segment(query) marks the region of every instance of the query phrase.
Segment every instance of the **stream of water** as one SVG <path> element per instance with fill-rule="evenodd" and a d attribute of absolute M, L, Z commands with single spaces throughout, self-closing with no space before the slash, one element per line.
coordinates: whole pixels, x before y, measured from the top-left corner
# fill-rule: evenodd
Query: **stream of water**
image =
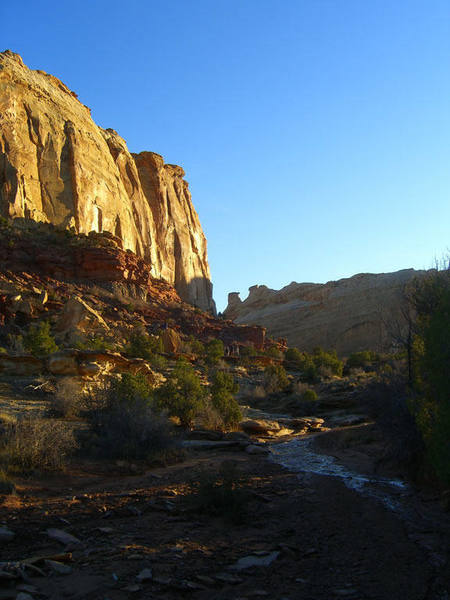
<path fill-rule="evenodd" d="M 406 483 L 398 479 L 390 479 L 368 476 L 357 473 L 338 463 L 334 457 L 316 452 L 313 447 L 313 436 L 305 439 L 296 439 L 283 443 L 272 445 L 270 459 L 295 472 L 309 474 L 314 474 L 340 478 L 348 488 L 377 499 L 390 509 L 396 512 L 403 512 L 404 508 L 400 496 L 408 494 L 408 487 Z"/>

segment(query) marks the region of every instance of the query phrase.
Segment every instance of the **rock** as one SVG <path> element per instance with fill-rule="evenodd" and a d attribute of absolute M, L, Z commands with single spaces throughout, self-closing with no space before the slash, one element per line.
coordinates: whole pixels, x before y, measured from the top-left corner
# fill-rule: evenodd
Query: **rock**
<path fill-rule="evenodd" d="M 226 573 L 219 573 L 215 575 L 214 574 L 214 578 L 222 583 L 235 585 L 236 584 L 242 583 L 242 578 L 237 577 L 233 575 Z"/>
<path fill-rule="evenodd" d="M 33 596 L 25 592 L 18 592 L 20 593 L 16 596 L 16 600 L 33 600 Z"/>
<path fill-rule="evenodd" d="M 177 353 L 179 349 L 181 344 L 181 340 L 178 332 L 173 329 L 164 329 L 161 335 L 163 345 L 165 353 Z"/>
<path fill-rule="evenodd" d="M 270 432 L 270 435 L 273 437 L 281 437 L 289 435 L 291 435 L 294 433 L 294 429 L 282 428 L 279 430 Z"/>
<path fill-rule="evenodd" d="M 251 442 L 251 437 L 247 434 L 241 431 L 234 431 L 224 434 L 224 439 L 231 441 Z"/>
<path fill-rule="evenodd" d="M 212 430 L 193 430 L 188 433 L 188 438 L 195 440 L 203 440 L 218 441 L 222 439 L 223 435 L 221 432 Z M 230 441 L 232 440 L 227 440 Z"/>
<path fill-rule="evenodd" d="M 47 534 L 50 538 L 55 540 L 61 543 L 66 545 L 73 544 L 80 544 L 81 542 L 79 539 L 69 533 L 59 529 L 55 528 L 47 528 Z"/>
<path fill-rule="evenodd" d="M 238 560 L 235 564 L 230 567 L 230 569 L 237 570 L 243 570 L 254 567 L 266 567 L 276 560 L 281 553 L 278 551 L 274 551 L 262 556 L 250 555 L 242 558 Z"/>
<path fill-rule="evenodd" d="M 11 541 L 15 537 L 15 533 L 7 528 L 8 527 L 0 527 L 0 544 L 6 543 Z"/>
<path fill-rule="evenodd" d="M 184 440 L 181 446 L 187 449 L 198 450 L 228 449 L 233 448 L 240 447 L 241 443 L 240 441 L 228 441 L 224 440 L 220 441 L 200 440 Z"/>
<path fill-rule="evenodd" d="M 138 584 L 131 584 L 133 585 L 129 585 L 123 588 L 122 587 L 123 591 L 134 593 L 138 592 L 142 590 L 142 586 Z"/>
<path fill-rule="evenodd" d="M 248 419 L 241 422 L 240 427 L 244 432 L 255 435 L 266 434 L 270 432 L 276 431 L 280 430 L 280 426 L 277 421 L 257 420 Z"/>
<path fill-rule="evenodd" d="M 47 559 L 46 561 L 45 559 L 45 565 L 51 569 L 54 573 L 62 575 L 67 575 L 71 573 L 73 569 L 69 566 L 60 562 L 52 560 Z"/>
<path fill-rule="evenodd" d="M 256 445 L 249 445 L 245 448 L 245 452 L 251 455 L 266 455 L 270 453 L 270 450 L 264 446 L 254 444 Z"/>
<path fill-rule="evenodd" d="M 101 238 L 102 243 L 119 250 L 121 245 L 147 260 L 151 265 L 152 275 L 174 284 L 183 299 L 205 310 L 214 311 L 205 238 L 181 167 L 164 163 L 163 157 L 151 152 L 131 155 L 124 140 L 113 130 L 99 128 L 91 118 L 90 109 L 82 104 L 71 90 L 55 77 L 44 72 L 29 70 L 17 54 L 6 50 L 0 54 L 0 140 L 0 208 L 2 216 L 48 222 L 62 228 L 74 227 L 77 232 L 87 234 L 91 231 L 109 233 Z M 94 234 L 93 241 L 99 243 Z"/>
<path fill-rule="evenodd" d="M 306 417 L 294 418 L 289 420 L 289 424 L 293 427 L 303 429 L 301 428 L 306 428 L 314 430 L 315 429 L 320 429 L 324 423 L 324 419 L 317 417 L 308 416 Z"/>
<path fill-rule="evenodd" d="M 55 327 L 56 331 L 62 334 L 73 333 L 76 331 L 84 332 L 95 331 L 108 331 L 109 327 L 101 315 L 87 304 L 83 299 L 78 296 L 74 296 L 67 301 L 63 308 L 63 310 L 58 322 Z"/>
<path fill-rule="evenodd" d="M 48 359 L 48 369 L 52 375 L 78 375 L 78 369 L 77 354 L 73 350 L 69 349 L 50 355 Z"/>
<path fill-rule="evenodd" d="M 152 580 L 153 576 L 152 571 L 150 568 L 144 568 L 136 577 L 137 581 L 140 583 L 146 582 L 147 581 Z"/>
<path fill-rule="evenodd" d="M 32 356 L 13 356 L 0 354 L 0 373 L 4 375 L 25 376 L 33 376 L 41 374 L 44 369 L 44 364 L 43 360 Z"/>
<path fill-rule="evenodd" d="M 392 273 L 370 274 L 359 274 L 352 277 L 321 284 L 293 282 L 280 290 L 274 290 L 262 285 L 256 285 L 249 288 L 249 295 L 245 301 L 241 301 L 238 293 L 233 292 L 229 294 L 227 307 L 224 312 L 224 316 L 239 324 L 257 324 L 265 327 L 272 337 L 286 339 L 289 346 L 309 351 L 318 346 L 328 349 L 335 348 L 339 355 L 345 355 L 369 348 L 376 348 L 382 351 L 390 351 L 394 342 L 391 323 L 402 323 L 401 311 L 404 286 L 415 277 L 424 275 L 427 271 L 416 271 L 411 268 Z"/>

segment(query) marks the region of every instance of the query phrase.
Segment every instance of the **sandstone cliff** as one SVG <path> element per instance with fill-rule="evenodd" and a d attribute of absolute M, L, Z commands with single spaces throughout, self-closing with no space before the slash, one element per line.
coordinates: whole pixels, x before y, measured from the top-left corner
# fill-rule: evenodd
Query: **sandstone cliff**
<path fill-rule="evenodd" d="M 329 282 L 325 284 L 299 283 L 294 282 L 278 291 L 257 285 L 249 288 L 249 296 L 245 301 L 241 301 L 238 292 L 230 293 L 227 307 L 223 315 L 240 324 L 256 324 L 266 327 L 269 335 L 286 338 L 289 346 L 297 347 L 302 350 L 309 350 L 319 345 L 327 349 L 336 349 L 340 355 L 347 355 L 352 352 L 367 349 L 386 351 L 392 348 L 394 330 L 402 320 L 400 315 L 402 294 L 405 285 L 416 276 L 419 276 L 425 272 L 408 269 L 392 273 L 380 274 L 359 274 L 349 278 Z"/>
<path fill-rule="evenodd" d="M 7 51 L 0 53 L 0 215 L 13 218 L 24 217 L 46 222 L 65 228 L 73 227 L 80 233 L 108 231 L 120 238 L 125 249 L 130 249 L 150 263 L 152 276 L 163 279 L 174 285 L 183 299 L 205 310 L 214 311 L 205 237 L 192 204 L 183 169 L 173 165 L 165 165 L 162 156 L 149 152 L 131 156 L 124 140 L 112 129 L 103 130 L 93 122 L 90 112 L 62 82 L 48 73 L 28 69 L 17 54 Z"/>

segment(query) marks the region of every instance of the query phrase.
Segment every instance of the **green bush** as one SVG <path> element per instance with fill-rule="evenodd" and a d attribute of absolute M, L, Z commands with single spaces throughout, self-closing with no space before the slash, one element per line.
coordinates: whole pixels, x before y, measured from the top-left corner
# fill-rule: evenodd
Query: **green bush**
<path fill-rule="evenodd" d="M 206 344 L 206 360 L 209 365 L 216 365 L 219 361 L 224 355 L 224 345 L 222 341 L 218 339 L 214 339 Z"/>
<path fill-rule="evenodd" d="M 192 335 L 190 335 L 187 340 L 187 343 L 189 348 L 192 353 L 198 356 L 203 356 L 205 353 L 205 347 L 203 343 Z"/>
<path fill-rule="evenodd" d="M 177 362 L 176 366 L 165 384 L 156 391 L 156 398 L 159 409 L 163 409 L 168 411 L 169 415 L 179 418 L 181 424 L 185 427 L 191 427 L 196 416 L 200 414 L 205 405 L 206 393 L 201 381 L 190 364 L 181 358 Z"/>
<path fill-rule="evenodd" d="M 313 351 L 312 355 L 312 359 L 315 366 L 319 373 L 327 371 L 333 375 L 342 376 L 343 370 L 343 361 L 338 359 L 336 351 L 325 351 L 320 347 L 316 347 Z"/>
<path fill-rule="evenodd" d="M 411 301 L 417 314 L 415 326 L 415 334 L 412 345 L 413 379 L 413 387 L 414 395 L 411 402 L 411 406 L 427 447 L 428 455 L 440 480 L 450 484 L 450 314 L 450 267 L 416 281 L 411 296 Z"/>
<path fill-rule="evenodd" d="M 367 369 L 370 368 L 375 368 L 378 363 L 380 362 L 381 358 L 379 354 L 369 350 L 365 350 L 367 351 L 362 351 L 353 353 L 346 359 L 345 366 L 346 370 L 357 368 Z"/>
<path fill-rule="evenodd" d="M 157 369 L 162 369 L 166 367 L 167 363 L 165 357 L 161 354 L 164 349 L 162 339 L 158 336 L 152 336 L 143 331 L 133 332 L 127 345 L 125 351 L 129 356 L 137 358 L 142 358 L 150 362 L 151 365 Z"/>
<path fill-rule="evenodd" d="M 92 336 L 84 340 L 77 342 L 75 345 L 76 348 L 82 350 L 104 352 L 110 352 L 116 350 L 116 344 L 106 339 L 102 336 Z"/>
<path fill-rule="evenodd" d="M 289 380 L 287 376 L 286 372 L 282 365 L 277 364 L 275 365 L 269 365 L 265 368 L 264 375 L 264 386 L 267 392 L 272 393 L 282 391 L 286 389 L 289 384 Z"/>
<path fill-rule="evenodd" d="M 155 353 L 163 353 L 163 344 L 161 338 L 156 336 L 151 336 L 145 332 L 141 331 L 138 331 L 131 334 L 130 340 L 126 348 L 126 353 L 132 357 L 150 360 L 153 358 Z"/>
<path fill-rule="evenodd" d="M 310 389 L 306 389 L 301 395 L 301 401 L 306 402 L 310 402 L 318 400 L 318 396 L 315 390 Z"/>
<path fill-rule="evenodd" d="M 48 321 L 44 321 L 37 324 L 32 324 L 23 339 L 24 346 L 32 355 L 37 356 L 47 355 L 58 351 L 58 347 L 51 333 L 50 323 Z"/>
<path fill-rule="evenodd" d="M 123 374 L 118 380 L 114 380 L 91 395 L 88 400 L 86 417 L 91 426 L 91 430 L 95 437 L 99 453 L 110 458 L 131 460 L 136 459 L 151 459 L 174 445 L 167 420 L 160 416 L 153 399 L 153 390 L 144 376 L 140 375 Z"/>
<path fill-rule="evenodd" d="M 282 353 L 277 347 L 273 346 L 272 346 L 265 351 L 266 356 L 277 359 L 281 359 L 283 357 Z"/>
<path fill-rule="evenodd" d="M 213 408 L 218 412 L 221 417 L 226 428 L 231 428 L 236 426 L 242 419 L 242 414 L 238 404 L 234 396 L 239 390 L 238 384 L 236 384 L 232 375 L 223 371 L 217 371 L 213 377 L 211 389 L 211 400 Z"/>

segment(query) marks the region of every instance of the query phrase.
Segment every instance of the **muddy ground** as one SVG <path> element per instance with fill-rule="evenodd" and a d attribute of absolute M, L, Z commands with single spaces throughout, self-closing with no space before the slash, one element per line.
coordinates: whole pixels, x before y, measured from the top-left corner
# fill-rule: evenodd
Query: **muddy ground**
<path fill-rule="evenodd" d="M 20 481 L 16 496 L 1 496 L 0 522 L 16 534 L 10 542 L 0 543 L 1 561 L 20 561 L 34 557 L 50 557 L 56 565 L 41 558 L 15 571 L 17 578 L 9 580 L 0 574 L 0 598 L 82 598 L 94 600 L 191 598 L 195 600 L 258 598 L 320 600 L 342 599 L 443 600 L 450 598 L 449 546 L 450 542 L 450 518 L 441 507 L 437 495 L 414 492 L 405 499 L 408 505 L 407 517 L 394 513 L 377 500 L 347 488 L 338 478 L 290 472 L 262 456 L 250 456 L 242 451 L 191 452 L 185 462 L 132 476 L 100 463 L 73 467 L 64 476 Z M 222 463 L 233 464 L 248 492 L 240 522 L 235 523 L 197 508 L 191 492 L 202 473 L 217 473 Z M 370 469 L 369 452 L 362 446 L 349 449 L 353 468 Z M 49 537 L 47 530 L 53 528 L 73 534 L 80 542 L 62 543 Z M 236 569 L 236 563 L 246 556 L 248 562 L 269 564 Z M 355 463 L 355 452 L 367 457 Z M 345 461 L 345 448 L 337 450 Z"/>

